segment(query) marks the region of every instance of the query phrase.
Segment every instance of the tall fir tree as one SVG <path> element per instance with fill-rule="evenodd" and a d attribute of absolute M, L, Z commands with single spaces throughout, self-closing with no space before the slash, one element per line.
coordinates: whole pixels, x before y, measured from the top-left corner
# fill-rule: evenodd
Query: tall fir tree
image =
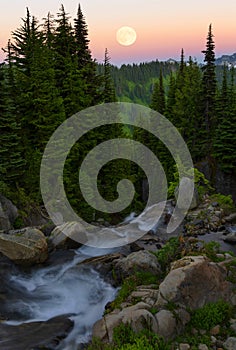
<path fill-rule="evenodd" d="M 163 78 L 162 69 L 160 69 L 159 77 L 159 81 L 154 84 L 154 88 L 152 96 L 152 100 L 150 106 L 153 110 L 157 111 L 162 114 L 166 113 L 165 112 L 166 107 L 165 92 L 163 81 Z"/>
<path fill-rule="evenodd" d="M 176 80 L 172 72 L 171 73 L 169 79 L 168 89 L 167 94 L 166 108 L 166 112 L 165 112 L 167 117 L 171 120 L 173 117 L 173 110 L 175 103 L 176 85 Z"/>
<path fill-rule="evenodd" d="M 74 31 L 75 47 L 75 51 L 77 62 L 77 68 L 81 75 L 83 81 L 83 85 L 84 97 L 82 102 L 82 108 L 84 108 L 101 103 L 102 101 L 102 94 L 100 88 L 102 83 L 102 79 L 97 73 L 97 66 L 95 60 L 93 60 L 89 47 L 88 28 L 80 5 L 79 3 L 78 9 L 77 16 L 74 20 Z"/>
<path fill-rule="evenodd" d="M 106 47 L 105 51 L 104 66 L 104 77 L 103 75 L 104 80 L 103 99 L 104 102 L 107 103 L 111 102 L 115 102 L 117 101 L 115 93 L 114 83 L 113 83 L 111 75 L 111 71 L 110 58 L 108 53 L 108 49 Z"/>
<path fill-rule="evenodd" d="M 77 16 L 74 20 L 74 24 L 75 44 L 75 50 L 77 57 L 78 68 L 81 69 L 85 67 L 89 62 L 90 64 L 92 60 L 91 55 L 89 48 L 88 29 L 84 16 L 82 12 L 81 6 L 79 3 L 78 9 Z"/>
<path fill-rule="evenodd" d="M 185 79 L 186 65 L 184 59 L 184 52 L 182 48 L 181 53 L 181 60 L 176 74 L 176 78 L 174 88 L 174 93 L 173 104 L 171 107 L 171 111 L 169 110 L 168 116 L 170 120 L 174 125 L 177 128 L 181 131 L 183 119 L 184 119 L 184 112 L 182 107 L 181 109 L 181 106 L 184 102 L 184 95 L 183 91 L 185 83 Z M 171 91 L 171 85 L 170 87 L 170 93 Z M 171 80 L 170 83 L 172 83 Z"/>
<path fill-rule="evenodd" d="M 202 112 L 204 116 L 205 121 L 206 139 L 207 148 L 210 152 L 212 141 L 212 137 L 217 123 L 216 118 L 215 108 L 216 98 L 216 88 L 217 86 L 215 68 L 215 46 L 213 38 L 214 38 L 212 31 L 212 25 L 210 25 L 209 28 L 206 45 L 206 49 L 201 52 L 205 55 L 204 60 L 205 64 L 202 69 L 203 70 L 202 87 Z"/>

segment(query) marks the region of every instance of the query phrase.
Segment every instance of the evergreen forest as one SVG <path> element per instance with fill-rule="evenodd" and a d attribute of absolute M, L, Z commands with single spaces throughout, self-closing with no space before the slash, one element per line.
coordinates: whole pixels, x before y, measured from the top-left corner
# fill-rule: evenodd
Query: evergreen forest
<path fill-rule="evenodd" d="M 104 53 L 104 64 L 98 64 L 93 58 L 89 48 L 89 34 L 85 18 L 79 5 L 76 17 L 72 20 L 62 4 L 56 16 L 49 14 L 40 22 L 27 10 L 20 27 L 14 31 L 5 48 L 6 60 L 0 67 L 0 192 L 16 202 L 23 211 L 35 207 L 42 207 L 42 202 L 39 183 L 40 166 L 44 149 L 52 134 L 61 123 L 74 114 L 88 107 L 109 102 L 123 101 L 143 104 L 164 115 L 177 127 L 188 146 L 195 164 L 204 159 L 209 159 L 225 173 L 235 175 L 236 161 L 235 157 L 236 149 L 235 131 L 236 127 L 236 76 L 234 67 L 225 66 L 221 67 L 215 65 L 215 45 L 212 25 L 207 33 L 205 48 L 202 52 L 204 63 L 200 65 L 190 57 L 186 58 L 182 48 L 180 62 L 154 62 L 129 65 L 123 65 L 119 68 L 111 65 L 108 49 Z M 92 221 L 103 215 L 95 212 L 84 200 L 78 185 L 78 176 L 80 164 L 88 152 L 98 144 L 113 137 L 129 137 L 143 143 L 157 155 L 165 170 L 169 182 L 173 181 L 173 175 L 175 171 L 173 159 L 167 149 L 159 141 L 142 129 L 137 128 L 131 133 L 127 133 L 127 127 L 119 125 L 100 127 L 84 136 L 82 142 L 75 144 L 66 161 L 64 172 L 64 183 L 68 197 L 74 209 L 82 215 L 85 220 Z M 130 178 L 135 185 L 136 194 L 131 207 L 117 216 L 105 215 L 105 219 L 115 223 L 131 211 L 139 211 L 145 206 L 142 189 L 145 178 L 144 172 L 131 162 L 117 159 L 104 166 L 98 179 L 98 187 L 104 198 L 111 201 L 116 198 L 116 184 L 123 178 Z"/>

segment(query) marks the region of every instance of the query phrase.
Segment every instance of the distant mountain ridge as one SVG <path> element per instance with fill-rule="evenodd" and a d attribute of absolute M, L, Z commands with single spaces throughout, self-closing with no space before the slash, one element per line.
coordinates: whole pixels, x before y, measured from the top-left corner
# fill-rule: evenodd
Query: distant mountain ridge
<path fill-rule="evenodd" d="M 216 59 L 215 64 L 218 65 L 223 65 L 232 66 L 236 67 L 236 53 L 231 54 L 233 55 L 223 55 L 220 57 Z"/>

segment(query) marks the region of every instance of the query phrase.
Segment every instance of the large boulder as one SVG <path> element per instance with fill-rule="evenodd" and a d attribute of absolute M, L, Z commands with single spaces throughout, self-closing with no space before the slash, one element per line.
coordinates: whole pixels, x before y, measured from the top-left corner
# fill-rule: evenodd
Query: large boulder
<path fill-rule="evenodd" d="M 160 265 L 159 264 L 156 257 L 151 253 L 147 251 L 143 250 L 142 250 L 130 254 L 126 257 L 119 259 L 115 265 L 114 268 L 115 273 L 118 278 L 122 280 L 122 279 L 131 275 L 136 272 L 150 272 L 157 275 L 161 273 Z"/>
<path fill-rule="evenodd" d="M 83 225 L 77 222 L 67 222 L 63 224 L 54 228 L 54 229 L 51 233 L 49 240 L 50 243 L 53 248 L 62 249 L 74 249 L 79 248 L 82 244 L 86 242 L 86 238 L 85 229 Z"/>
<path fill-rule="evenodd" d="M 134 332 L 138 332 L 147 327 L 157 334 L 165 338 L 166 340 L 173 339 L 175 335 L 180 333 L 183 329 L 185 325 L 189 322 L 190 318 L 189 314 L 185 310 L 181 309 L 175 311 L 175 314 L 168 310 L 160 310 L 154 316 L 152 307 L 149 303 L 141 301 L 139 303 L 125 307 L 121 310 L 117 309 L 106 315 L 100 320 L 96 322 L 93 328 L 93 336 L 101 339 L 106 342 L 112 342 L 114 329 L 115 328 L 122 323 L 130 325 Z M 150 295 L 154 292 L 150 288 Z M 147 301 L 150 298 L 146 298 Z"/>
<path fill-rule="evenodd" d="M 210 302 L 215 302 L 221 299 L 226 300 L 230 300 L 232 293 L 232 284 L 226 280 L 227 274 L 227 270 L 222 265 L 208 261 L 210 260 L 203 256 L 188 256 L 173 263 L 171 270 L 159 287 L 159 293 L 157 303 L 157 307 L 164 307 L 169 302 L 176 304 L 176 306 L 185 308 L 196 309 L 201 307 Z"/>
<path fill-rule="evenodd" d="M 126 324 L 127 323 L 131 324 L 132 329 L 137 332 L 143 329 L 147 324 L 155 332 L 157 332 L 157 322 L 155 318 L 150 311 L 150 306 L 143 302 L 139 302 L 139 303 L 125 308 L 121 311 L 117 309 L 110 313 L 111 314 L 106 315 L 100 320 L 96 322 L 93 328 L 93 336 L 101 339 L 107 342 L 112 342 L 113 338 L 113 332 L 115 327 L 122 323 Z"/>
<path fill-rule="evenodd" d="M 8 230 L 12 228 L 15 221 L 18 216 L 18 211 L 16 207 L 11 201 L 0 194 L 0 230 Z"/>
<path fill-rule="evenodd" d="M 16 264 L 29 266 L 31 265 L 45 262 L 48 257 L 48 250 L 47 243 L 45 237 L 42 232 L 37 229 L 33 228 L 24 228 L 26 229 L 11 231 L 7 234 L 3 233 L 0 234 L 0 252 L 16 263 Z"/>
<path fill-rule="evenodd" d="M 16 326 L 4 324 L 0 324 L 0 348 L 6 350 L 13 350 L 11 349 L 19 350 L 42 349 L 55 349 L 61 339 L 65 338 L 71 330 L 73 326 L 73 322 L 65 316 L 59 316 L 44 322 L 39 322 L 25 323 Z"/>
<path fill-rule="evenodd" d="M 225 221 L 232 224 L 236 224 L 236 213 L 232 213 L 223 219 L 225 220 Z"/>

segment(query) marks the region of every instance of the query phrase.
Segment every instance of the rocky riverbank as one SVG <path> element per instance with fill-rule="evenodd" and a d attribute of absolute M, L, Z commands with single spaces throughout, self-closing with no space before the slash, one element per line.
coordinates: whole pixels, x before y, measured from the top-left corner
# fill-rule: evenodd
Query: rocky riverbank
<path fill-rule="evenodd" d="M 5 210 L 0 235 L 0 250 L 2 254 L 1 271 L 8 271 L 7 275 L 22 279 L 22 271 L 32 271 L 29 278 L 23 277 L 24 288 L 33 282 L 37 293 L 48 284 L 50 274 L 55 275 L 55 265 L 56 271 L 55 288 L 62 288 L 65 283 L 62 270 L 74 276 L 83 271 L 82 276 L 101 276 L 99 284 L 109 291 L 107 295 L 115 295 L 115 288 L 119 289 L 115 300 L 104 303 L 105 313 L 95 317 L 94 322 L 90 319 L 89 324 L 95 323 L 93 327 L 93 336 L 100 339 L 100 345 L 90 345 L 91 349 L 117 349 L 121 348 L 114 342 L 113 334 L 123 323 L 137 335 L 146 329 L 156 336 L 164 338 L 166 349 L 192 350 L 223 349 L 229 350 L 235 349 L 236 339 L 236 297 L 235 293 L 236 281 L 236 260 L 232 253 L 236 239 L 235 227 L 236 217 L 235 212 L 215 199 L 206 195 L 201 203 L 195 206 L 187 215 L 184 226 L 180 227 L 172 238 L 165 232 L 172 210 L 169 202 L 158 226 L 137 241 L 112 251 L 100 251 L 95 258 L 92 253 L 77 259 L 75 253 L 80 251 L 81 244 L 70 238 L 79 234 L 85 235 L 85 229 L 77 223 L 66 223 L 59 227 L 47 224 L 15 230 L 12 229 L 11 217 Z M 3 350 L 54 349 L 61 345 L 61 349 L 76 350 L 89 345 L 82 346 L 91 332 L 77 326 L 81 323 L 80 316 L 73 318 L 69 313 L 74 309 L 65 306 L 64 312 L 52 314 L 44 320 L 15 324 L 9 324 L 11 317 L 17 314 L 9 309 L 11 294 L 9 290 L 11 286 L 10 281 L 2 273 L 3 284 L 0 291 L 1 303 L 1 318 L 9 323 L 0 325 L 0 345 L 5 346 Z M 204 328 L 199 320 L 195 322 L 197 310 L 204 315 L 210 304 L 213 309 L 213 317 Z M 23 340 L 27 332 L 34 334 L 35 327 L 42 329 L 41 337 L 30 336 L 26 342 L 22 341 L 23 347 L 18 346 L 15 337 L 16 331 Z M 218 313 L 222 316 L 227 308 L 228 312 L 223 321 L 214 315 Z M 17 274 L 10 271 L 16 268 L 9 261 L 19 266 Z M 232 252 L 220 252 L 220 246 L 226 248 Z M 30 303 L 30 293 L 25 299 L 24 304 Z M 102 228 L 104 223 L 100 221 L 95 224 Z M 43 298 L 41 293 L 31 297 Z M 16 301 L 18 296 L 13 296 L 12 301 Z M 62 341 L 63 337 L 71 341 Z M 32 279 L 32 282 L 27 282 L 27 278 Z M 38 273 L 37 283 L 34 279 Z M 83 340 L 83 332 L 87 334 Z M 70 234 L 64 235 L 63 230 Z M 76 343 L 76 338 L 82 340 Z M 7 221 L 9 226 L 4 226 Z M 20 314 L 25 314 L 22 309 Z M 74 270 L 77 265 L 78 270 Z"/>

